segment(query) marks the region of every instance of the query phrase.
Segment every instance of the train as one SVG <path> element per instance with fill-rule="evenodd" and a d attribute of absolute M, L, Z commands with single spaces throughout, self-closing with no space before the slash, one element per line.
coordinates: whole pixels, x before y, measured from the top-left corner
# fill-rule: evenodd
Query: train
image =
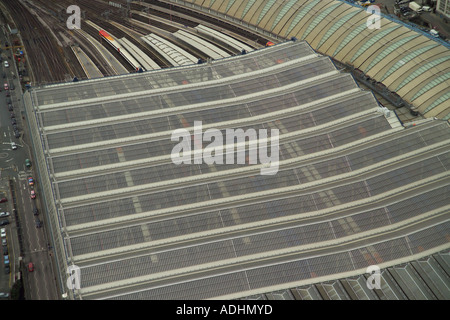
<path fill-rule="evenodd" d="M 116 51 L 120 53 L 131 66 L 133 66 L 137 72 L 142 72 L 143 70 L 142 66 L 140 64 L 126 49 L 122 47 L 120 43 L 113 38 L 109 33 L 102 29 L 100 30 L 99 31 L 99 35 L 109 43 Z"/>

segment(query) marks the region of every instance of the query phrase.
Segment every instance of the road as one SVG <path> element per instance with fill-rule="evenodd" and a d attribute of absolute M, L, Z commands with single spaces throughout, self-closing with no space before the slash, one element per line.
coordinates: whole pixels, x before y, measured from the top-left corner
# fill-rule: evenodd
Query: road
<path fill-rule="evenodd" d="M 25 159 L 32 159 L 29 138 L 22 100 L 21 86 L 17 72 L 17 63 L 13 58 L 12 49 L 4 49 L 5 42 L 11 45 L 11 41 L 5 31 L 4 22 L 0 21 L 1 28 L 0 37 L 0 42 L 3 49 L 0 53 L 3 61 L 0 70 L 1 83 L 0 104 L 0 193 L 3 191 L 8 200 L 5 206 L 0 207 L 11 213 L 10 223 L 7 227 L 8 253 L 10 258 L 11 273 L 7 282 L 2 262 L 0 277 L 0 290 L 7 293 L 22 270 L 22 276 L 24 280 L 25 298 L 31 300 L 53 300 L 58 299 L 59 295 L 57 291 L 52 262 L 51 249 L 48 245 L 45 223 L 45 210 L 41 207 L 39 199 L 39 181 L 33 186 L 36 191 L 37 197 L 33 200 L 30 196 L 31 189 L 27 180 L 28 176 L 34 176 L 33 167 L 29 168 L 25 167 Z M 16 90 L 10 90 L 10 97 L 13 108 L 12 112 L 8 110 L 6 93 L 3 87 L 5 83 L 14 84 Z M 15 137 L 11 121 L 11 112 L 14 113 L 20 135 L 19 139 Z M 33 211 L 35 205 L 39 210 L 38 220 L 42 221 L 42 227 L 37 228 Z M 33 262 L 35 270 L 29 273 L 26 268 L 29 262 Z M 15 150 L 11 150 L 11 142 L 15 142 L 19 147 Z M 5 68 L 3 62 L 6 58 L 11 66 Z M 12 213 L 14 208 L 18 214 Z M 12 180 L 12 189 L 9 187 Z"/>

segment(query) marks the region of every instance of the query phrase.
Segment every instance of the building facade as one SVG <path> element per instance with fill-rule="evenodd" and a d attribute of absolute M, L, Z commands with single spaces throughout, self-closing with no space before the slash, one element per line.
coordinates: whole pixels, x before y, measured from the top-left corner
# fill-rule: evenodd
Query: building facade
<path fill-rule="evenodd" d="M 437 2 L 436 11 L 443 14 L 448 18 L 450 18 L 450 0 L 438 0 Z"/>

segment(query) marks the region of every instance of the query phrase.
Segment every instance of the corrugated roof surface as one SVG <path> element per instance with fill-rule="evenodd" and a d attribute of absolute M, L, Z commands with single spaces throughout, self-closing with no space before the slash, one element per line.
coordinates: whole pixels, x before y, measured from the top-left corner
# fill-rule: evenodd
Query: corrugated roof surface
<path fill-rule="evenodd" d="M 449 246 L 449 197 L 450 129 L 445 121 L 428 121 L 408 129 L 395 124 L 395 114 L 384 115 L 372 93 L 360 89 L 351 76 L 338 72 L 329 59 L 316 54 L 305 42 L 289 42 L 243 55 L 206 64 L 32 89 L 30 95 L 44 151 L 52 189 L 46 196 L 61 224 L 64 258 L 59 257 L 61 265 L 74 263 L 81 268 L 81 289 L 74 294 L 85 299 L 175 299 L 238 298 L 282 289 L 350 273 L 356 275 L 372 264 L 394 263 Z M 227 129 L 279 129 L 279 171 L 273 175 L 261 175 L 261 165 L 247 164 L 173 164 L 170 154 L 176 143 L 170 138 L 174 129 L 193 129 L 194 121 L 202 121 L 203 129 L 216 128 L 225 135 Z M 318 292 L 329 299 L 349 298 L 343 285 L 325 282 Z M 415 282 L 401 271 L 397 276 L 408 285 Z M 315 298 L 317 291 L 300 291 L 299 296 Z M 356 289 L 355 295 L 364 299 L 364 292 Z M 357 287 L 357 283 L 349 282 L 346 286 Z M 410 287 L 416 298 L 418 289 Z"/>
<path fill-rule="evenodd" d="M 343 0 L 288 0 L 284 1 L 264 0 L 255 1 L 251 0 L 218 0 L 213 3 L 200 0 L 186 0 L 182 4 L 196 4 L 196 11 L 200 7 L 209 14 L 216 14 L 220 19 L 224 18 L 244 27 L 251 26 L 257 33 L 275 35 L 282 39 L 296 38 L 308 41 L 313 49 L 360 70 L 392 92 L 396 93 L 426 117 L 436 117 L 446 120 L 450 119 L 450 97 L 449 89 L 450 65 L 449 44 L 442 39 L 434 38 L 428 33 L 389 15 L 375 15 L 373 7 L 367 8 L 359 7 Z"/>
<path fill-rule="evenodd" d="M 368 279 L 368 274 L 348 278 L 338 279 L 324 283 L 319 283 L 262 294 L 241 298 L 247 300 L 327 300 L 331 299 L 344 300 L 348 299 L 356 300 L 450 300 L 450 269 L 447 264 L 442 263 L 443 259 L 448 259 L 449 255 L 449 251 L 443 251 L 427 257 L 404 264 L 391 267 L 381 270 L 381 289 L 369 289 L 366 283 Z M 441 260 L 440 264 L 437 260 Z"/>

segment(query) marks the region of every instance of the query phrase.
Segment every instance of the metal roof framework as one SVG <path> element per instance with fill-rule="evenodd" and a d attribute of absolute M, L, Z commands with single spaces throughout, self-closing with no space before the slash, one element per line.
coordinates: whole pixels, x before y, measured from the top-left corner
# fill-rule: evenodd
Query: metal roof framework
<path fill-rule="evenodd" d="M 290 42 L 205 64 L 35 88 L 25 95 L 35 113 L 30 121 L 36 121 L 52 189 L 44 195 L 52 204 L 63 231 L 62 236 L 67 264 L 74 263 L 81 268 L 81 289 L 73 293 L 76 297 L 86 299 L 177 299 L 236 298 L 349 274 L 360 274 L 371 264 L 391 264 L 449 246 L 448 200 L 450 156 L 448 123 L 441 121 L 429 121 L 408 129 L 400 126 L 393 113 L 383 113 L 372 93 L 359 89 L 352 76 L 338 72 L 330 59 L 316 54 L 305 41 Z M 173 164 L 170 154 L 175 144 L 170 138 L 173 130 L 183 128 L 192 132 L 194 121 L 202 121 L 203 129 L 216 128 L 222 132 L 230 129 L 279 129 L 279 172 L 274 175 L 260 175 L 262 164 Z"/>
<path fill-rule="evenodd" d="M 380 275 L 380 289 L 370 290 L 367 285 L 368 275 L 362 275 L 348 278 L 331 280 L 326 282 L 297 287 L 264 294 L 254 295 L 249 297 L 245 297 L 246 300 L 448 300 L 450 297 L 450 277 L 449 252 L 447 250 L 404 264 L 398 265 L 381 270 Z"/>
<path fill-rule="evenodd" d="M 209 14 L 216 14 L 222 19 L 226 18 L 236 23 L 254 28 L 259 33 L 275 35 L 282 39 L 296 38 L 308 41 L 313 49 L 362 71 L 373 79 L 385 85 L 390 91 L 395 92 L 427 118 L 436 117 L 446 120 L 450 119 L 449 76 L 450 70 L 449 51 L 450 45 L 441 39 L 437 39 L 419 29 L 383 14 L 376 17 L 366 9 L 342 0 L 263 0 L 259 1 L 249 0 L 238 1 L 232 0 L 207 1 L 203 0 L 170 0 L 178 4 L 193 6 L 197 9 L 201 8 Z M 380 28 L 368 28 L 368 21 L 374 18 L 378 19 Z"/>

